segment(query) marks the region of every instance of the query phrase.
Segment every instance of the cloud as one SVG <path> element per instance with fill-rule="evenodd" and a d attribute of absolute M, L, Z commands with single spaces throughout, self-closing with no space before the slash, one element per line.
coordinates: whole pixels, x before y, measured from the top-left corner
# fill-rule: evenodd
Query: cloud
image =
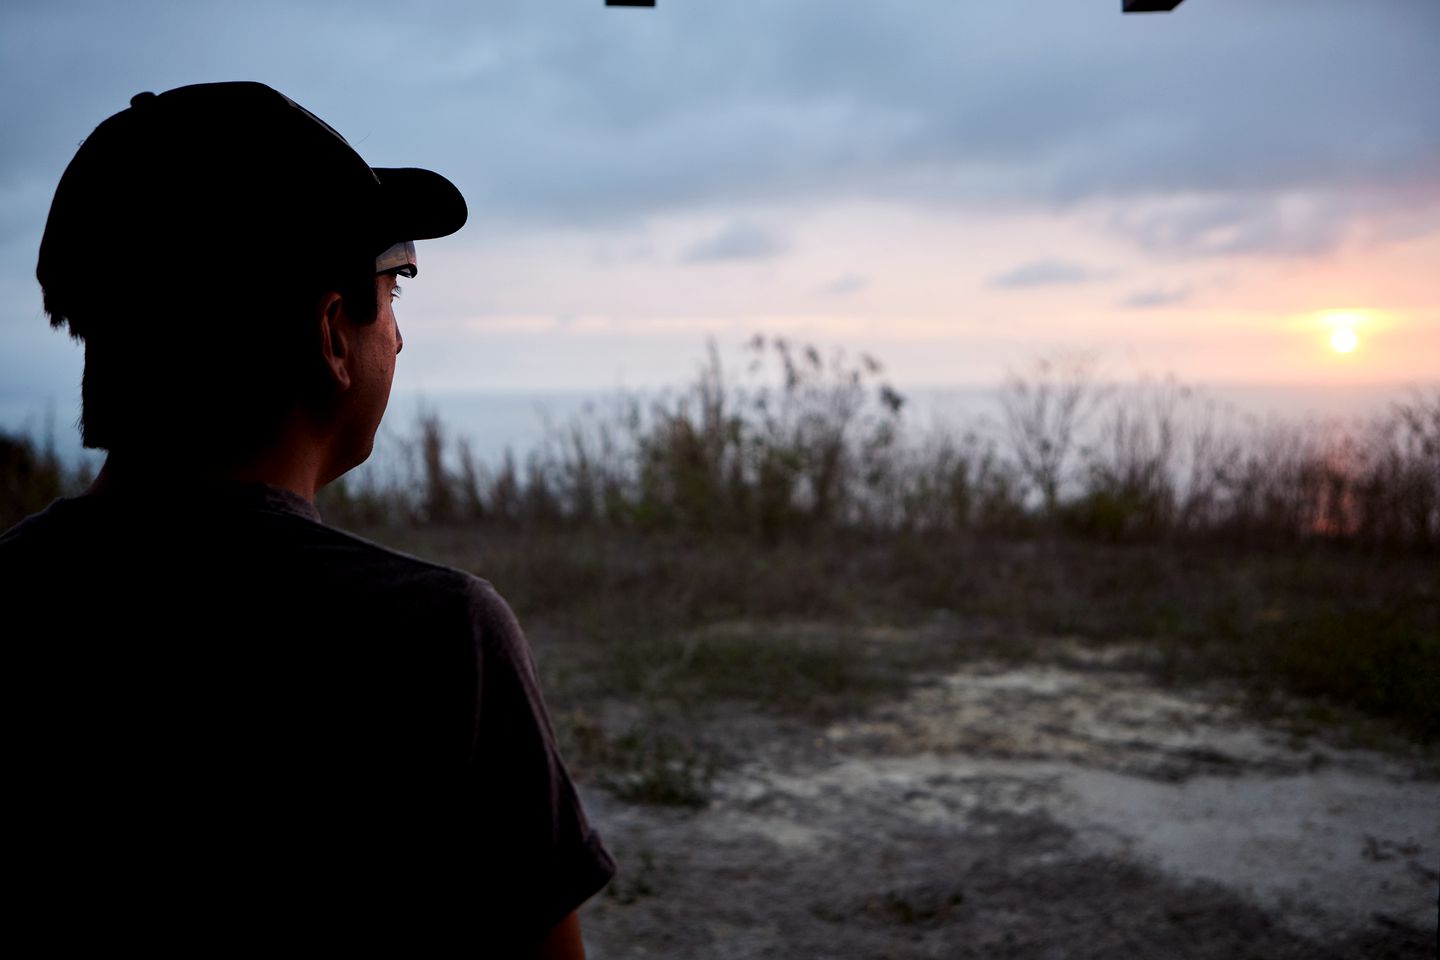
<path fill-rule="evenodd" d="M 1233 204 L 1295 190 L 1335 203 L 1334 229 L 1345 234 L 1405 193 L 1436 214 L 1422 228 L 1440 228 L 1440 114 L 1430 93 L 1440 12 L 1434 0 L 1358 4 L 1345 0 L 1204 0 L 1169 18 L 1122 18 L 1117 8 L 1062 0 L 977 4 L 924 0 L 903 4 L 837 4 L 830 0 L 751 0 L 683 5 L 639 18 L 594 5 L 440 0 L 397 22 L 389 5 L 355 0 L 342 19 L 317 6 L 260 0 L 248 7 L 89 1 L 71 5 L 23 4 L 10 13 L 0 45 L 0 84 L 53 93 L 0 103 L 0 188 L 25 178 L 51 188 L 78 141 L 136 91 L 243 75 L 268 81 L 331 122 L 376 165 L 428 165 L 455 179 L 471 202 L 474 229 L 636 223 L 654 215 L 740 202 L 875 199 L 919 205 L 1064 210 L 1089 202 L 1123 205 L 1181 195 Z M 1260 223 L 1250 244 L 1305 256 L 1331 242 L 1321 223 L 1313 240 Z M 1214 256 L 1215 242 L 1171 243 L 1175 255 Z M 31 229 L 38 203 L 7 229 Z M 320 41 L 334 54 L 322 64 L 307 54 Z M 375 63 L 406 63 L 403 73 L 375 69 Z"/>
<path fill-rule="evenodd" d="M 1405 191 L 1359 190 L 1344 194 L 1284 192 L 1227 196 L 1191 196 L 1130 204 L 1110 216 L 1109 229 L 1150 252 L 1174 257 L 1193 258 L 1225 256 L 1312 257 L 1327 255 L 1355 242 L 1373 245 L 1415 237 L 1440 228 L 1440 181 L 1433 188 Z"/>
<path fill-rule="evenodd" d="M 836 297 L 843 297 L 855 294 L 865 289 L 869 283 L 867 278 L 853 272 L 849 272 L 822 285 L 818 288 L 817 293 L 823 296 Z"/>
<path fill-rule="evenodd" d="M 992 277 L 988 282 L 990 287 L 1005 289 L 1025 289 L 1038 287 L 1079 285 L 1108 279 L 1113 273 L 1095 271 L 1079 263 L 1050 259 L 1024 263 L 1007 272 Z"/>
<path fill-rule="evenodd" d="M 786 252 L 788 245 L 774 233 L 755 224 L 743 221 L 736 221 L 727 225 L 716 233 L 691 246 L 683 255 L 684 261 L 690 263 L 707 263 L 731 261 L 766 260 L 777 258 Z"/>
<path fill-rule="evenodd" d="M 1119 306 L 1131 309 L 1145 309 L 1175 305 L 1188 301 L 1192 295 L 1191 289 L 1187 287 L 1179 288 L 1155 288 L 1134 292 L 1119 302 Z"/>
<path fill-rule="evenodd" d="M 1200 198 L 1159 204 L 1139 212 L 1121 211 L 1111 219 L 1112 228 L 1143 248 L 1162 254 L 1187 257 L 1231 255 L 1312 256 L 1332 252 L 1342 244 L 1353 220 L 1348 205 L 1326 198 L 1302 198 L 1297 202 L 1288 202 L 1282 197 L 1247 197 Z"/>
<path fill-rule="evenodd" d="M 656 258 L 656 252 L 646 240 L 626 243 L 601 242 L 592 249 L 591 261 L 602 266 L 609 266 L 653 262 Z"/>

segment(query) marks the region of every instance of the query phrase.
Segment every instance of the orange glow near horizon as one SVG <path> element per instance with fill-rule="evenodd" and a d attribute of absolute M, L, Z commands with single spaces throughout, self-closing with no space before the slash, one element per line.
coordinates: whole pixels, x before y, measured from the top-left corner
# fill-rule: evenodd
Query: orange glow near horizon
<path fill-rule="evenodd" d="M 1331 310 L 1321 311 L 1317 316 L 1320 323 L 1331 330 L 1342 329 L 1351 329 L 1370 324 L 1374 321 L 1374 311 L 1359 309 L 1345 309 L 1343 310 Z"/>

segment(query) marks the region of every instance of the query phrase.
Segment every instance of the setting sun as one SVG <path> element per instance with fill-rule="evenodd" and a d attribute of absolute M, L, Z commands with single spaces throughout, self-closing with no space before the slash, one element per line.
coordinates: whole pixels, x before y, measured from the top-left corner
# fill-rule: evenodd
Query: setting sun
<path fill-rule="evenodd" d="M 1358 330 L 1373 328 L 1376 318 L 1375 312 L 1367 309 L 1333 309 L 1319 312 L 1313 315 L 1311 321 L 1325 331 L 1326 341 L 1331 349 L 1336 353 L 1344 355 L 1354 352 L 1360 344 Z"/>

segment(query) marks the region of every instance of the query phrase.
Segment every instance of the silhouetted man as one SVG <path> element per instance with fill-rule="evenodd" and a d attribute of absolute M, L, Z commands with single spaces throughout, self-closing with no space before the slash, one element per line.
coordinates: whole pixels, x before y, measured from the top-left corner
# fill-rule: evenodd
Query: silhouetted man
<path fill-rule="evenodd" d="M 576 908 L 607 883 L 615 867 L 587 821 L 555 747 L 527 646 L 510 610 L 486 581 L 325 527 L 312 502 L 316 491 L 369 457 L 403 342 L 390 303 L 417 268 L 414 241 L 455 233 L 468 211 L 452 183 L 427 169 L 371 169 L 330 126 L 263 84 L 233 82 L 139 95 L 85 140 L 57 187 L 37 262 L 47 316 L 86 346 L 81 419 L 84 445 L 109 452 L 103 470 L 85 495 L 60 499 L 0 537 L 0 588 L 4 591 L 13 814 L 7 856 L 16 940 L 45 943 L 47 951 L 136 948 L 152 954 L 303 950 L 401 955 L 580 956 Z"/>

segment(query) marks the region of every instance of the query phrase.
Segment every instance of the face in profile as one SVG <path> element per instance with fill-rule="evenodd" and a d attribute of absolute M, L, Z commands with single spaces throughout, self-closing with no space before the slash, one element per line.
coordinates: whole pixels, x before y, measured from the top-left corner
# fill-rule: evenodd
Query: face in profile
<path fill-rule="evenodd" d="M 377 311 L 373 324 L 348 323 L 346 329 L 353 342 L 354 360 L 351 366 L 351 383 L 340 400 L 346 414 L 340 474 L 367 460 L 373 450 L 374 438 L 387 407 L 398 355 L 404 346 L 394 311 L 394 301 L 401 295 L 397 275 L 391 272 L 376 276 Z"/>

